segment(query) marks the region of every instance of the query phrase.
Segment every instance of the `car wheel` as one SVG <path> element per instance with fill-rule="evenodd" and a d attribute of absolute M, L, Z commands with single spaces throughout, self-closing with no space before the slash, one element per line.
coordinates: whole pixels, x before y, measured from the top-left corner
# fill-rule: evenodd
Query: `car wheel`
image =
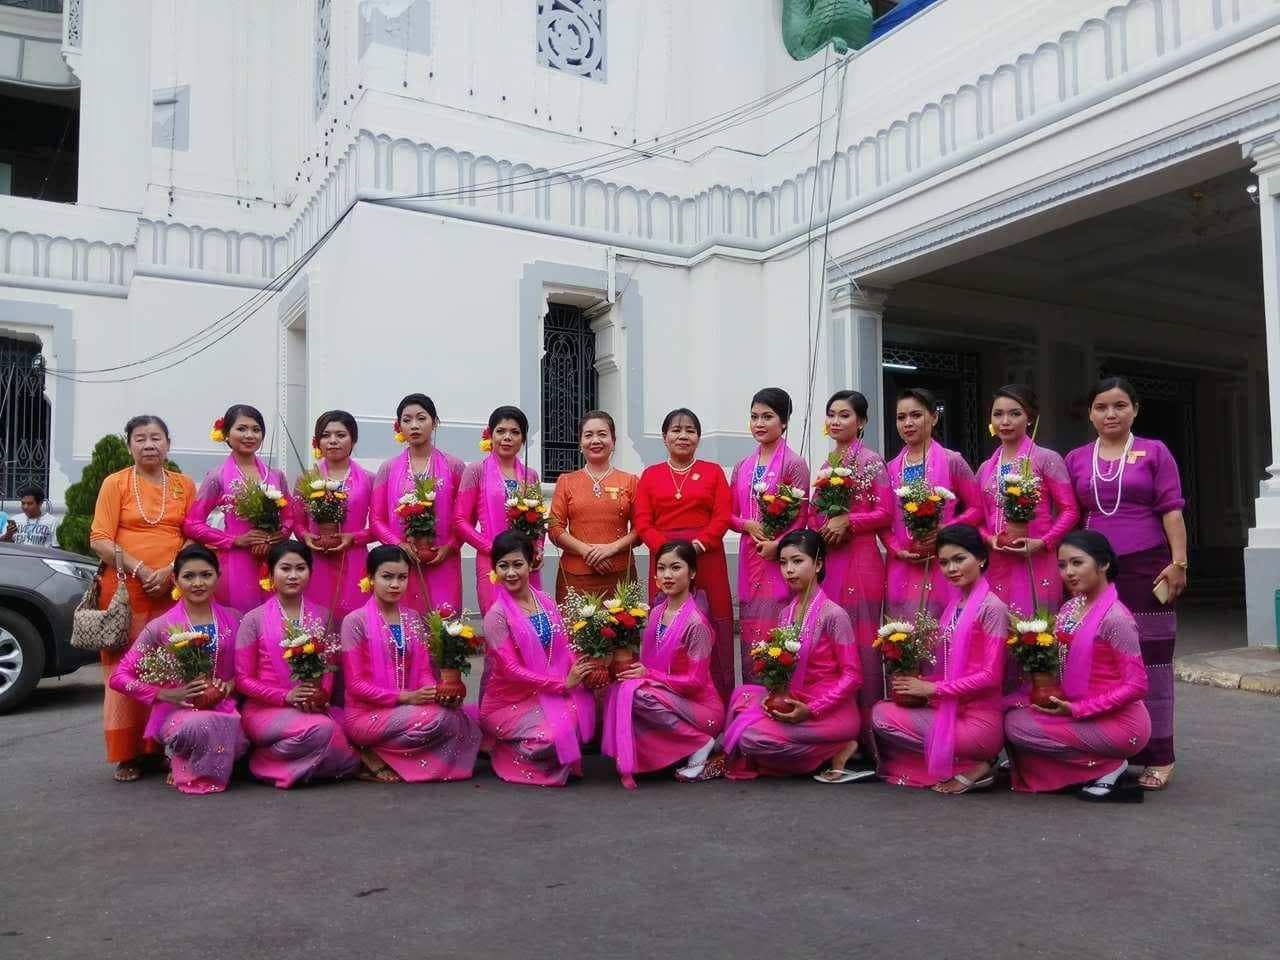
<path fill-rule="evenodd" d="M 28 620 L 12 610 L 0 609 L 0 714 L 16 708 L 34 689 L 42 675 L 45 662 L 45 649 L 38 631 Z"/>

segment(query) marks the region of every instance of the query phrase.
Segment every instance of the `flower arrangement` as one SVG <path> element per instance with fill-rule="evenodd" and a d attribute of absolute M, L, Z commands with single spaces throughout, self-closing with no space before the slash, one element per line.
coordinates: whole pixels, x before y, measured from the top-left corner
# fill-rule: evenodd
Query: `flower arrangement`
<path fill-rule="evenodd" d="M 264 483 L 247 483 L 239 480 L 233 487 L 231 500 L 235 514 L 250 524 L 253 528 L 273 533 L 281 528 L 281 511 L 288 506 L 288 500 L 282 491 L 272 485 Z"/>
<path fill-rule="evenodd" d="M 413 486 L 401 496 L 395 508 L 395 514 L 403 521 L 406 537 L 412 541 L 420 541 L 430 543 L 435 537 L 437 525 L 435 506 L 437 481 L 435 477 L 427 476 L 415 479 Z"/>
<path fill-rule="evenodd" d="M 593 662 L 593 668 L 585 679 L 588 687 L 598 689 L 610 682 L 607 661 L 611 659 L 618 645 L 618 632 L 602 597 L 592 594 L 585 594 L 570 588 L 560 608 L 562 616 L 569 629 L 569 644 L 579 657 Z"/>
<path fill-rule="evenodd" d="M 826 465 L 819 470 L 814 482 L 814 490 L 811 503 L 815 511 L 824 516 L 833 517 L 849 513 L 854 502 L 861 501 L 871 507 L 879 500 L 873 489 L 877 468 L 874 464 L 852 467 L 845 466 L 839 453 L 834 451 L 828 458 Z"/>
<path fill-rule="evenodd" d="M 464 616 L 446 604 L 429 613 L 427 617 L 428 643 L 432 659 L 441 674 L 441 680 L 437 685 L 437 700 L 445 706 L 463 702 L 467 689 L 460 679 L 471 670 L 470 657 L 483 653 L 483 641 L 466 621 Z"/>
<path fill-rule="evenodd" d="M 945 487 L 931 485 L 922 477 L 897 488 L 894 492 L 899 499 L 905 524 L 912 539 L 917 542 L 925 541 L 936 532 L 941 522 L 945 501 L 955 500 L 955 494 Z"/>
<path fill-rule="evenodd" d="M 139 659 L 138 670 L 139 676 L 143 681 L 153 685 L 172 688 L 184 686 L 200 679 L 210 679 L 214 669 L 213 658 L 210 649 L 212 639 L 203 632 L 184 629 L 177 625 L 171 625 L 165 641 L 149 650 Z M 212 687 L 190 701 L 191 706 L 198 709 L 210 707 L 222 699 L 222 690 Z"/>
<path fill-rule="evenodd" d="M 873 648 L 878 649 L 882 657 L 885 672 L 890 675 L 919 676 L 925 667 L 934 662 L 934 651 L 938 637 L 938 622 L 922 609 L 912 622 L 892 620 L 882 625 L 873 641 Z M 924 706 L 927 698 L 895 694 L 893 700 L 901 706 Z"/>
<path fill-rule="evenodd" d="M 776 692 L 786 690 L 797 662 L 797 656 L 801 648 L 800 627 L 793 624 L 773 628 L 765 640 L 752 647 L 750 651 L 753 673 L 768 690 Z"/>
<path fill-rule="evenodd" d="M 318 706 L 327 702 L 327 696 L 321 686 L 324 674 L 337 671 L 335 665 L 341 647 L 336 639 L 324 633 L 321 625 L 308 622 L 301 626 L 295 624 L 286 618 L 284 625 L 284 635 L 280 642 L 283 657 L 289 668 L 291 679 L 295 684 L 308 684 L 314 688 L 310 703 Z"/>
<path fill-rule="evenodd" d="M 1018 473 L 1002 475 L 999 486 L 1000 492 L 1000 504 L 1005 526 L 997 538 L 998 545 L 1009 546 L 1027 537 L 1027 525 L 1034 515 L 1042 496 L 1041 480 L 1032 470 L 1030 458 L 1023 457 Z"/>
<path fill-rule="evenodd" d="M 604 600 L 604 607 L 610 618 L 606 628 L 613 632 L 614 649 L 610 669 L 615 679 L 618 672 L 630 666 L 636 659 L 650 611 L 646 598 L 646 590 L 636 581 L 622 581 L 616 587 L 613 596 Z"/>
<path fill-rule="evenodd" d="M 1035 705 L 1048 706 L 1050 697 L 1063 697 L 1058 681 L 1063 652 L 1070 641 L 1070 634 L 1062 630 L 1053 631 L 1054 617 L 1046 610 L 1040 609 L 1030 618 L 1023 619 L 1014 614 L 1010 615 L 1010 634 L 1006 641 L 1012 655 L 1025 674 L 1029 675 L 1032 685 L 1030 700 Z"/>
<path fill-rule="evenodd" d="M 304 505 L 307 512 L 322 533 L 336 533 L 338 526 L 345 520 L 348 498 L 341 481 L 330 479 L 323 476 L 317 468 L 312 468 L 302 474 L 298 482 L 297 492 Z"/>
<path fill-rule="evenodd" d="M 773 491 L 762 481 L 753 486 L 762 525 L 766 537 L 771 540 L 777 539 L 795 522 L 806 500 L 806 492 L 800 488 L 780 482 Z"/>
<path fill-rule="evenodd" d="M 514 494 L 506 500 L 506 515 L 509 527 L 533 541 L 544 535 L 549 524 L 550 506 L 545 502 L 539 483 L 519 485 Z"/>

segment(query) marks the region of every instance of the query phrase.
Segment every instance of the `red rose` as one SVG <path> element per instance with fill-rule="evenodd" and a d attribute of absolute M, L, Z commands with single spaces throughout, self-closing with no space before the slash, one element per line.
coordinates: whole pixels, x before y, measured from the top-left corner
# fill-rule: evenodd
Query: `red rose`
<path fill-rule="evenodd" d="M 1038 637 L 1036 633 L 1029 632 L 1021 635 L 1021 642 L 1025 645 L 1036 645 Z"/>
<path fill-rule="evenodd" d="M 784 650 L 778 658 L 780 664 L 784 666 L 792 666 L 795 662 L 795 656 L 790 652 Z"/>
<path fill-rule="evenodd" d="M 829 482 L 829 478 L 825 476 L 820 476 L 815 482 L 814 486 L 820 488 L 828 486 Z"/>
<path fill-rule="evenodd" d="M 776 517 L 784 513 L 786 506 L 781 500 L 773 500 L 768 506 L 768 511 L 769 515 Z"/>
<path fill-rule="evenodd" d="M 916 515 L 922 517 L 929 517 L 934 516 L 937 510 L 937 506 L 935 502 L 927 500 L 919 504 Z"/>
<path fill-rule="evenodd" d="M 446 602 L 439 607 L 438 612 L 443 619 L 451 619 L 457 614 L 452 605 Z"/>
<path fill-rule="evenodd" d="M 1063 646 L 1067 646 L 1071 641 L 1072 637 L 1070 633 L 1060 632 L 1055 635 L 1055 637 L 1058 643 Z"/>
<path fill-rule="evenodd" d="M 1019 506 L 1025 507 L 1029 507 L 1033 505 L 1031 500 L 1025 496 L 1023 497 L 1019 497 L 1017 502 Z"/>
<path fill-rule="evenodd" d="M 616 618 L 621 626 L 629 629 L 636 627 L 636 620 L 628 613 L 623 612 L 618 614 Z"/>
<path fill-rule="evenodd" d="M 766 662 L 762 659 L 755 659 L 753 662 L 753 671 L 758 674 L 763 673 L 766 668 Z"/>
<path fill-rule="evenodd" d="M 525 518 L 528 523 L 536 523 L 542 518 L 539 512 L 535 510 L 530 510 L 525 513 Z"/>
<path fill-rule="evenodd" d="M 617 634 L 615 630 L 612 627 L 606 626 L 601 631 L 603 637 L 610 639 L 616 638 Z"/>
<path fill-rule="evenodd" d="M 882 644 L 881 649 L 884 659 L 892 661 L 899 661 L 902 657 L 902 651 L 898 646 L 891 644 Z"/>

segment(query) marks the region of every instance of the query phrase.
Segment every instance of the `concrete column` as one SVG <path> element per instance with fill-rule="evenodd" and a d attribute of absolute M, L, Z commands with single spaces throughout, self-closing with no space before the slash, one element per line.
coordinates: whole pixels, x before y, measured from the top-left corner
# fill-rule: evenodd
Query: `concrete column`
<path fill-rule="evenodd" d="M 830 349 L 829 384 L 832 392 L 841 389 L 858 389 L 868 398 L 870 415 L 865 434 L 866 446 L 882 452 L 884 429 L 882 356 L 883 352 L 883 314 L 889 291 L 855 286 L 852 282 L 846 281 L 829 286 Z M 825 395 L 818 402 L 825 402 Z"/>
<path fill-rule="evenodd" d="M 1280 129 L 1272 131 L 1243 145 L 1245 154 L 1252 162 L 1257 179 L 1261 229 L 1271 449 L 1270 462 L 1260 486 L 1255 506 L 1255 526 L 1250 530 L 1245 555 L 1247 631 L 1249 645 L 1270 646 L 1276 644 L 1275 593 L 1280 587 Z"/>

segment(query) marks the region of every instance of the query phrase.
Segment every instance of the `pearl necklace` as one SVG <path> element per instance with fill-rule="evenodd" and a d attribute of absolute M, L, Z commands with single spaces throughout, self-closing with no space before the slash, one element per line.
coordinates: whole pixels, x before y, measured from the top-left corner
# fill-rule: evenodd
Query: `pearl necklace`
<path fill-rule="evenodd" d="M 406 654 L 409 638 L 407 625 L 402 615 L 400 625 L 401 643 L 397 645 L 391 623 L 383 617 L 387 627 L 388 641 L 391 647 L 394 671 L 399 690 L 405 689 L 405 668 Z"/>
<path fill-rule="evenodd" d="M 600 498 L 603 494 L 602 484 L 614 472 L 614 468 L 610 465 L 603 475 L 598 477 L 584 464 L 583 471 L 592 482 L 592 490 L 595 497 Z"/>
<path fill-rule="evenodd" d="M 1103 475 L 1100 469 L 1100 452 L 1101 438 L 1096 439 L 1093 446 L 1092 457 L 1091 485 L 1095 503 L 1102 516 L 1111 517 L 1117 513 L 1123 498 L 1123 481 L 1126 464 L 1134 442 L 1134 437 L 1131 432 L 1128 437 L 1121 457 L 1115 471 L 1109 476 Z M 1098 479 L 1106 482 L 1117 481 L 1117 490 L 1116 497 L 1113 507 L 1109 510 L 1103 507 L 1100 500 L 1098 489 Z"/>
<path fill-rule="evenodd" d="M 162 468 L 162 479 L 161 483 L 162 493 L 160 511 L 158 515 L 154 520 L 147 516 L 142 503 L 137 469 L 134 465 L 131 477 L 132 487 L 136 508 L 143 521 L 150 526 L 157 526 L 164 518 L 167 505 L 167 490 L 168 486 L 167 471 Z"/>

